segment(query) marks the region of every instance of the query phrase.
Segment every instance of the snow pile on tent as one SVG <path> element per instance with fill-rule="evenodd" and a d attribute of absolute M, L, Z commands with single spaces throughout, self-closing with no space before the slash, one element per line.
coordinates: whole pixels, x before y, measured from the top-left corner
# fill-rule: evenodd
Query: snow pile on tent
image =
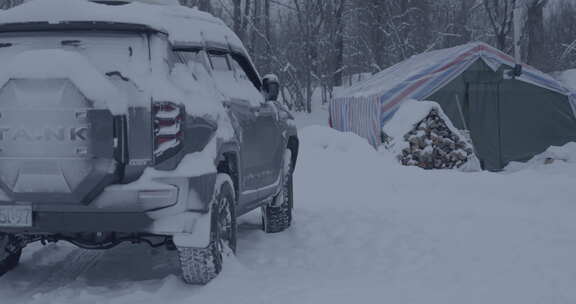
<path fill-rule="evenodd" d="M 477 163 L 473 147 L 453 124 L 437 103 L 430 101 L 422 101 L 410 100 L 402 105 L 394 117 L 382 128 L 385 136 L 386 146 L 396 154 L 398 159 L 403 165 L 420 167 L 426 169 L 447 169 L 460 168 L 469 163 Z"/>
<path fill-rule="evenodd" d="M 517 162 L 511 162 L 505 169 L 505 171 L 512 172 L 516 172 L 524 169 L 531 168 L 536 168 L 540 167 L 560 163 L 558 164 L 567 163 L 576 163 L 576 142 L 570 142 L 563 146 L 552 146 L 542 153 L 534 157 L 529 161 L 525 163 Z"/>

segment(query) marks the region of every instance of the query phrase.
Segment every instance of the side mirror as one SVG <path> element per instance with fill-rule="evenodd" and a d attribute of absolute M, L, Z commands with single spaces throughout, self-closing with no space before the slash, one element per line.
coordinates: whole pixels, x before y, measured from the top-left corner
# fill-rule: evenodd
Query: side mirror
<path fill-rule="evenodd" d="M 277 101 L 279 94 L 280 86 L 278 78 L 275 74 L 268 74 L 263 77 L 262 82 L 263 86 L 262 89 L 266 99 L 266 101 Z"/>

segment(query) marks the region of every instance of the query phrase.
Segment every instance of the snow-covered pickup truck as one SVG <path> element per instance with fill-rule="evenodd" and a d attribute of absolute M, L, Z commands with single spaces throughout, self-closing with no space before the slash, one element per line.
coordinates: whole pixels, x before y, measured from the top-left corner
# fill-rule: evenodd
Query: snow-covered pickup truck
<path fill-rule="evenodd" d="M 220 20 L 194 9 L 173 5 L 77 0 L 33 0 L 0 14 L 0 275 L 15 267 L 25 246 L 32 242 L 67 241 L 86 249 L 107 249 L 124 242 L 141 242 L 178 251 L 183 278 L 187 283 L 205 284 L 222 270 L 223 256 L 234 252 L 236 245 L 236 217 L 261 207 L 265 232 L 279 232 L 290 226 L 292 207 L 292 176 L 298 152 L 298 139 L 292 116 L 277 100 L 278 80 L 273 75 L 260 77 L 238 37 Z"/>

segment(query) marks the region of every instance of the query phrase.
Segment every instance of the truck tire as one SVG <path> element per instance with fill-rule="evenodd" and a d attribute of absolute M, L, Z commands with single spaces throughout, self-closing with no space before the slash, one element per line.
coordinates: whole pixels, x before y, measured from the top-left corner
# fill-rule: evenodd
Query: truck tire
<path fill-rule="evenodd" d="M 232 183 L 230 177 L 224 174 L 220 174 L 217 180 L 224 182 L 217 182 L 215 192 L 215 198 L 210 209 L 211 224 L 210 239 L 209 245 L 205 248 L 178 247 L 180 266 L 182 273 L 182 277 L 185 283 L 197 285 L 205 285 L 213 279 L 221 272 L 223 265 L 223 259 L 225 255 L 234 254 L 236 249 L 236 232 L 237 234 L 235 207 L 235 197 Z"/>
<path fill-rule="evenodd" d="M 273 198 L 272 202 L 262 208 L 262 213 L 263 221 L 262 219 L 263 230 L 267 233 L 276 233 L 284 231 L 291 226 L 293 207 L 293 173 L 291 161 L 291 153 L 288 149 L 284 158 L 284 174 L 282 182 L 283 184 L 281 191 L 277 196 Z"/>
<path fill-rule="evenodd" d="M 22 248 L 15 251 L 10 251 L 8 247 L 12 243 L 13 239 L 12 235 L 4 234 L 0 234 L 0 276 L 1 276 L 10 271 L 14 269 L 19 263 L 22 253 Z"/>

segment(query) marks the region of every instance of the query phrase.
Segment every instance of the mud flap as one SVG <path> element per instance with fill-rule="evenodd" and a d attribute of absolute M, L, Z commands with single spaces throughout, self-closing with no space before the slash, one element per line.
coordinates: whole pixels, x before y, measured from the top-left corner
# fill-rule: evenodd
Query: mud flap
<path fill-rule="evenodd" d="M 173 236 L 173 241 L 176 247 L 197 248 L 207 248 L 210 242 L 211 222 L 211 214 L 209 211 L 208 213 L 200 215 L 195 221 L 193 226 L 191 230 L 186 233 L 178 233 Z"/>

